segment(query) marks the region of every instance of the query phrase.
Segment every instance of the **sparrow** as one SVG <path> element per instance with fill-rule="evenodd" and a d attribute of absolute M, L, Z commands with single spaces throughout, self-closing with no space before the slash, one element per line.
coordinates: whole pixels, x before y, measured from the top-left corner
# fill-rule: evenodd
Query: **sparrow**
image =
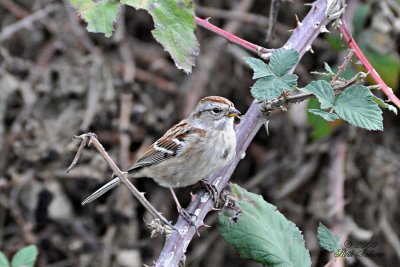
<path fill-rule="evenodd" d="M 178 123 L 171 128 L 159 139 L 151 145 L 137 161 L 127 170 L 128 178 L 150 178 L 163 187 L 169 188 L 180 211 L 181 207 L 172 188 L 186 187 L 207 178 L 216 171 L 227 165 L 234 159 L 236 152 L 235 120 L 239 119 L 240 113 L 228 99 L 218 96 L 210 96 L 201 99 L 194 110 L 189 116 Z M 111 189 L 120 184 L 120 178 L 116 177 L 96 191 L 82 202 L 82 206 L 93 201 Z"/>

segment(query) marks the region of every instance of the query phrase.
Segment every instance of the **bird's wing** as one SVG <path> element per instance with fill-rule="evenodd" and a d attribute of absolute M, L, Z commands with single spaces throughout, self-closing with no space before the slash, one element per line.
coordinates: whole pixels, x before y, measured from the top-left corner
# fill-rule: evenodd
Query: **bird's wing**
<path fill-rule="evenodd" d="M 146 166 L 152 165 L 166 160 L 179 155 L 182 153 L 185 147 L 185 142 L 192 137 L 197 136 L 197 133 L 204 134 L 204 130 L 202 129 L 191 126 L 184 120 L 174 126 L 162 137 L 150 146 L 133 166 L 129 168 L 128 172 Z"/>
<path fill-rule="evenodd" d="M 204 137 L 205 131 L 202 129 L 191 126 L 184 120 L 174 126 L 162 137 L 150 146 L 139 160 L 127 171 L 129 172 L 142 167 L 158 163 L 170 158 L 180 155 L 184 150 L 185 144 L 189 139 L 191 143 L 197 142 L 196 138 Z M 96 199 L 100 196 L 120 183 L 120 178 L 116 177 L 91 195 L 82 202 L 82 205 L 89 203 Z"/>

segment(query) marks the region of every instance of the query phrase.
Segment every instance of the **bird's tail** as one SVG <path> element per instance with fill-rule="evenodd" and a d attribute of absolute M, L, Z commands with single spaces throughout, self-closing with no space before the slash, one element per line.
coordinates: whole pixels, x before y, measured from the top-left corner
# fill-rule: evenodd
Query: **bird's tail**
<path fill-rule="evenodd" d="M 109 182 L 104 185 L 93 193 L 88 197 L 81 203 L 82 206 L 87 204 L 98 198 L 105 193 L 120 184 L 120 178 L 118 177 L 116 177 Z"/>

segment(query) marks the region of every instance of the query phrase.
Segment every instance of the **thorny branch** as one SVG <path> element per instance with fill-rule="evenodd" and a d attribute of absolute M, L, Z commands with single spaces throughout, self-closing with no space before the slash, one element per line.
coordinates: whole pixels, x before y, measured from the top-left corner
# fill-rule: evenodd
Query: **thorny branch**
<path fill-rule="evenodd" d="M 398 97 L 393 93 L 392 89 L 388 87 L 381 77 L 379 75 L 375 69 L 370 63 L 361 50 L 353 38 L 349 29 L 344 19 L 342 17 L 340 20 L 339 31 L 345 40 L 354 51 L 357 57 L 368 71 L 372 78 L 377 82 L 381 89 L 393 104 L 400 108 L 400 101 Z"/>
<path fill-rule="evenodd" d="M 274 50 L 272 49 L 268 49 L 254 44 L 246 40 L 240 38 L 212 24 L 207 20 L 209 19 L 202 19 L 196 16 L 195 19 L 196 24 L 209 30 L 219 35 L 224 38 L 230 42 L 238 45 L 246 49 L 255 53 L 261 57 L 263 57 L 264 54 L 268 54 Z"/>
<path fill-rule="evenodd" d="M 4 28 L 0 33 L 0 42 L 2 42 L 13 36 L 14 33 L 24 28 L 28 28 L 31 27 L 34 22 L 40 20 L 44 18 L 49 14 L 57 10 L 61 6 L 58 4 L 52 4 L 50 5 L 49 5 L 45 8 L 38 11 L 30 15 L 25 17 L 19 21 L 9 26 L 5 27 Z"/>
<path fill-rule="evenodd" d="M 281 0 L 272 0 L 270 5 L 269 18 L 269 22 L 267 27 L 266 42 L 267 42 L 271 41 L 274 37 L 274 32 L 281 3 Z"/>
<path fill-rule="evenodd" d="M 158 266 L 177 266 L 184 255 L 191 240 L 196 232 L 196 228 L 204 225 L 203 221 L 205 217 L 213 208 L 212 201 L 207 193 L 198 193 L 188 207 L 187 212 L 197 215 L 196 227 L 191 226 L 185 219 L 180 216 L 175 226 L 181 234 L 173 233 L 167 238 L 166 243 L 155 265 Z M 240 160 L 244 158 L 246 149 L 260 128 L 266 121 L 266 116 L 264 116 L 257 101 L 253 101 L 252 105 L 244 116 L 237 130 L 237 155 L 233 162 L 220 171 L 211 176 L 209 180 L 215 186 L 219 193 L 226 186 L 232 174 Z M 311 48 L 311 44 L 322 31 L 326 30 L 326 26 L 329 22 L 326 12 L 327 8 L 327 0 L 319 0 L 314 2 L 308 14 L 295 30 L 284 47 L 296 49 L 302 55 Z M 207 21 L 196 18 L 196 24 L 200 22 L 209 26 Z M 215 27 L 213 31 L 220 35 L 220 31 L 215 31 Z"/>
<path fill-rule="evenodd" d="M 354 53 L 354 50 L 350 50 L 348 55 L 345 58 L 344 62 L 339 66 L 338 71 L 333 78 L 332 77 L 331 84 L 332 84 L 336 81 L 345 70 L 347 66 L 350 62 Z"/>

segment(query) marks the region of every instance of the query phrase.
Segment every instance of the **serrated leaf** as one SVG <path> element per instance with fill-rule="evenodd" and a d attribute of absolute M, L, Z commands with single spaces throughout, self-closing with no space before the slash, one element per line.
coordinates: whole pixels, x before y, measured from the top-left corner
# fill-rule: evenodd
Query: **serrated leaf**
<path fill-rule="evenodd" d="M 340 249 L 339 241 L 341 237 L 333 233 L 326 227 L 321 223 L 320 223 L 318 227 L 318 238 L 320 246 L 326 250 L 332 253 L 334 253 Z"/>
<path fill-rule="evenodd" d="M 38 254 L 38 250 L 36 246 L 34 245 L 29 245 L 19 250 L 13 257 L 11 262 L 11 266 L 14 267 L 33 267 L 35 263 Z"/>
<path fill-rule="evenodd" d="M 307 114 L 307 118 L 309 123 L 312 127 L 313 131 L 312 132 L 312 136 L 314 140 L 318 140 L 331 134 L 333 127 L 331 124 L 319 116 L 312 114 L 314 113 L 308 112 Z M 308 104 L 307 109 L 320 109 L 320 105 L 317 99 L 315 98 L 309 100 Z"/>
<path fill-rule="evenodd" d="M 298 76 L 293 74 L 289 74 L 281 77 L 277 77 L 277 79 L 279 79 L 287 85 L 287 89 L 286 90 L 290 91 L 294 89 L 295 85 L 296 87 L 297 85 Z"/>
<path fill-rule="evenodd" d="M 321 105 L 321 109 L 326 109 L 330 108 L 334 105 L 335 99 L 334 91 L 331 85 L 327 82 L 323 80 L 316 80 L 318 81 L 313 81 L 305 87 L 300 89 L 301 91 L 314 94 L 317 98 Z"/>
<path fill-rule="evenodd" d="M 394 106 L 387 103 L 380 98 L 375 96 L 372 96 L 372 100 L 374 100 L 374 102 L 378 104 L 381 108 L 386 108 L 392 112 L 396 115 L 397 115 L 397 108 Z"/>
<path fill-rule="evenodd" d="M 280 96 L 284 90 L 291 90 L 296 83 L 297 79 L 297 75 L 286 75 L 281 78 L 272 76 L 270 76 L 259 78 L 251 88 L 251 92 L 254 98 L 260 101 L 268 101 Z"/>
<path fill-rule="evenodd" d="M 190 73 L 195 64 L 195 60 L 199 52 L 199 44 L 194 33 L 195 26 L 194 15 L 194 4 L 192 0 L 165 0 L 161 1 L 153 0 L 121 0 L 121 3 L 129 5 L 137 9 L 146 9 L 152 17 L 154 22 L 155 28 L 152 32 L 155 39 L 160 43 L 161 43 L 165 50 L 169 52 L 175 63 L 179 69 L 183 69 L 186 73 Z"/>
<path fill-rule="evenodd" d="M 335 74 L 332 70 L 328 63 L 324 62 L 324 66 L 325 70 L 328 74 L 334 75 Z"/>
<path fill-rule="evenodd" d="M 103 33 L 107 37 L 111 37 L 113 30 L 113 24 L 116 20 L 118 16 L 120 5 L 119 1 L 115 0 L 103 0 L 99 1 L 87 0 L 70 0 L 71 4 L 79 13 L 82 18 L 87 24 L 87 30 L 90 32 L 99 33 Z"/>
<path fill-rule="evenodd" d="M 221 234 L 229 244 L 233 245 L 239 253 L 242 258 L 247 258 L 271 266 L 300 266 L 304 267 L 311 266 L 311 260 L 308 250 L 305 248 L 303 236 L 295 224 L 289 221 L 272 205 L 268 203 L 259 195 L 253 194 L 234 184 L 231 186 L 236 206 L 234 210 L 227 210 L 219 214 L 219 228 Z M 236 209 L 241 210 L 238 216 Z M 231 216 L 237 216 L 234 221 Z"/>
<path fill-rule="evenodd" d="M 340 118 L 339 117 L 339 116 L 334 113 L 332 113 L 317 109 L 309 109 L 309 113 L 310 112 L 321 117 L 327 121 L 333 121 Z"/>
<path fill-rule="evenodd" d="M 269 65 L 272 71 L 278 76 L 282 76 L 286 74 L 299 62 L 300 58 L 300 54 L 294 49 L 292 48 L 287 50 L 285 49 L 279 49 L 273 52 L 270 59 Z"/>
<path fill-rule="evenodd" d="M 372 96 L 373 96 L 367 87 L 360 85 L 353 85 L 345 90 L 345 91 L 338 96 L 335 102 L 335 112 L 344 120 L 356 126 L 370 130 L 383 130 L 383 123 L 382 112 L 376 103 L 372 100 Z"/>
<path fill-rule="evenodd" d="M 270 76 L 274 75 L 271 71 L 268 65 L 261 60 L 256 58 L 250 57 L 245 57 L 244 59 L 245 63 L 249 65 L 253 70 L 254 71 L 253 78 L 253 79 L 257 79 L 263 77 Z"/>
<path fill-rule="evenodd" d="M 9 263 L 7 258 L 4 253 L 0 251 L 0 266 L 3 267 L 9 267 Z"/>

